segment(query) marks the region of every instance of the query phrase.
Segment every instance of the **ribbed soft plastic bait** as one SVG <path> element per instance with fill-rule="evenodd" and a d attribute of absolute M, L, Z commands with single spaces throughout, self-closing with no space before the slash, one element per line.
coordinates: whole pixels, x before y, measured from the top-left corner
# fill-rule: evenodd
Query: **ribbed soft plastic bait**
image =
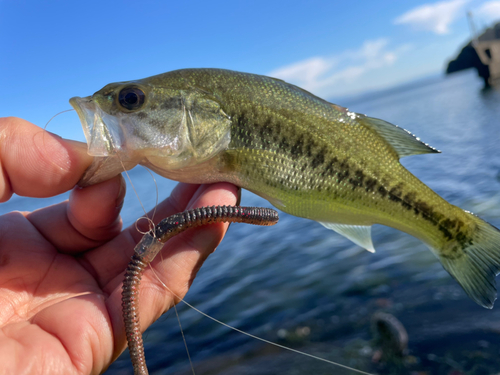
<path fill-rule="evenodd" d="M 204 225 L 223 222 L 239 222 L 257 225 L 268 226 L 276 224 L 278 220 L 278 214 L 275 210 L 267 208 L 231 206 L 213 206 L 188 210 L 168 217 L 155 226 L 154 231 L 146 233 L 135 248 L 134 254 L 127 268 L 123 284 L 122 303 L 124 323 L 129 350 L 135 375 L 147 375 L 148 372 L 145 359 L 143 342 L 139 324 L 138 307 L 139 284 L 145 267 L 150 263 L 162 248 L 165 243 L 171 238 L 187 229 Z"/>

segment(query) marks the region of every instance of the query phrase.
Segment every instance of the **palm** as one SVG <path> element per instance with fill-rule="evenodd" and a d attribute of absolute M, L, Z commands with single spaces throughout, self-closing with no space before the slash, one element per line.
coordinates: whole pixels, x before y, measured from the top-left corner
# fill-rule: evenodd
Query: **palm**
<path fill-rule="evenodd" d="M 120 177 L 85 189 L 74 189 L 69 201 L 31 213 L 13 212 L 0 217 L 0 364 L 0 373 L 75 374 L 101 373 L 124 350 L 126 343 L 121 314 L 121 284 L 125 268 L 141 235 L 133 226 L 121 232 L 121 222 L 118 215 L 124 192 L 122 182 Z M 168 243 L 161 259 L 157 259 L 151 264 L 156 272 L 146 270 L 141 288 L 140 313 L 142 327 L 147 327 L 176 301 L 174 296 L 184 296 L 201 264 L 222 238 L 227 226 L 215 225 L 183 233 Z M 234 204 L 236 200 L 236 188 L 228 184 L 201 186 L 180 184 L 169 199 L 158 206 L 156 217 L 162 218 L 190 207 L 217 204 Z M 54 188 L 46 173 L 40 174 L 36 187 L 40 197 L 56 194 L 74 184 L 88 164 L 86 160 L 62 177 Z M 29 184 L 20 183 L 28 178 L 26 170 L 9 170 L 8 147 L 2 152 L 2 160 L 10 178 L 10 192 L 5 181 L 0 178 L 0 196 L 4 200 L 14 191 L 18 192 L 29 188 Z M 169 287 L 170 291 L 164 288 L 156 275 Z"/>

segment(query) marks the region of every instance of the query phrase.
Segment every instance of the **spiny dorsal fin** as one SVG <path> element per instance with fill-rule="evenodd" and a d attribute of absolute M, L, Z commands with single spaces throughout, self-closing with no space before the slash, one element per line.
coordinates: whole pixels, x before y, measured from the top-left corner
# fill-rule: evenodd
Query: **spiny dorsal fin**
<path fill-rule="evenodd" d="M 399 158 L 412 155 L 431 153 L 440 153 L 440 151 L 424 143 L 418 138 L 407 130 L 382 120 L 361 115 L 356 114 L 357 119 L 364 125 L 374 130 L 390 144 L 399 156 Z"/>
<path fill-rule="evenodd" d="M 327 228 L 332 230 L 344 236 L 356 244 L 362 247 L 368 251 L 374 253 L 375 251 L 371 238 L 371 226 L 352 225 L 340 224 L 324 222 L 318 222 Z"/>

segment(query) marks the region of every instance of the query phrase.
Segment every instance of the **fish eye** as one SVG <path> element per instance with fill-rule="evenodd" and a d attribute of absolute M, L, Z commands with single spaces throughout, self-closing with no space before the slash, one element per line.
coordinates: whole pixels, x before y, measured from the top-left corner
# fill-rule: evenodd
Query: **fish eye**
<path fill-rule="evenodd" d="M 128 110 L 135 110 L 141 108 L 145 101 L 145 94 L 140 88 L 134 87 L 126 87 L 121 90 L 118 95 L 118 101 L 120 106 Z"/>

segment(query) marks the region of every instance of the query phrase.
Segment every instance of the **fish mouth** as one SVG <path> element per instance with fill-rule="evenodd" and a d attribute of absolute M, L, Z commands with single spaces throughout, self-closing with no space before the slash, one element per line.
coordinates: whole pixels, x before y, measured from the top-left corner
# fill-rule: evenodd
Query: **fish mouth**
<path fill-rule="evenodd" d="M 103 112 L 97 103 L 90 96 L 82 98 L 80 97 L 72 97 L 69 102 L 76 111 L 80 119 L 84 132 L 88 146 L 88 153 L 92 156 L 109 156 L 120 152 L 122 148 L 124 138 L 119 125 L 115 117 Z"/>
<path fill-rule="evenodd" d="M 125 170 L 133 168 L 137 163 L 132 161 L 129 155 L 126 154 L 124 144 L 124 136 L 118 120 L 114 117 L 102 111 L 98 104 L 90 96 L 85 98 L 77 97 L 70 98 L 70 103 L 77 112 L 83 128 L 87 143 L 88 150 L 88 154 L 94 157 L 93 161 L 77 184 L 82 187 L 88 186 L 108 180 L 116 176 Z"/>

